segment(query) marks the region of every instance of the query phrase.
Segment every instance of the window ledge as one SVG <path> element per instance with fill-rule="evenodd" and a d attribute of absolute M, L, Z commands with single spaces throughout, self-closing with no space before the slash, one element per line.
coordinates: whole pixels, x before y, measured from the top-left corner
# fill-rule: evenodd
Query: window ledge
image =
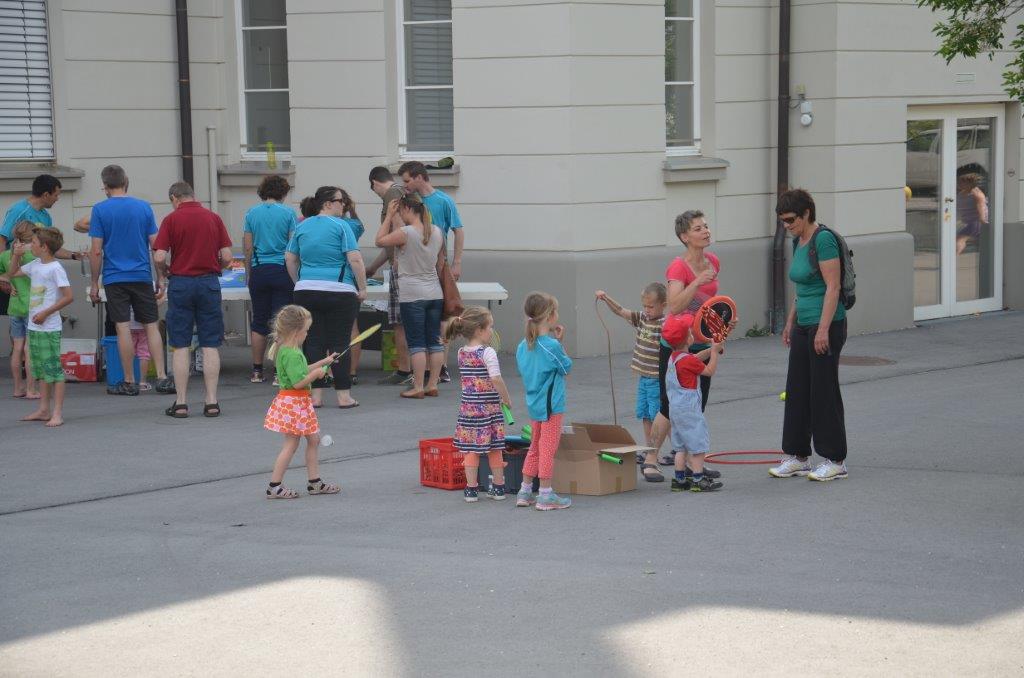
<path fill-rule="evenodd" d="M 257 188 L 265 176 L 278 175 L 288 179 L 290 184 L 294 184 L 295 166 L 290 163 L 283 163 L 279 162 L 275 168 L 270 168 L 265 161 L 244 161 L 239 163 L 218 167 L 218 179 L 220 187 L 248 187 Z"/>
<path fill-rule="evenodd" d="M 729 161 L 719 158 L 695 156 L 671 156 L 666 159 L 663 166 L 663 177 L 665 183 L 676 183 L 710 181 L 717 181 L 725 178 L 727 169 L 730 165 Z"/>
<path fill-rule="evenodd" d="M 428 167 L 428 173 L 431 185 L 436 188 L 458 188 L 460 185 L 460 177 L 461 169 L 459 164 L 456 164 L 451 167 L 442 169 Z M 389 168 L 392 172 L 397 173 L 398 168 L 406 161 L 392 164 Z"/>
<path fill-rule="evenodd" d="M 27 193 L 31 191 L 32 183 L 35 178 L 41 174 L 50 174 L 60 180 L 64 191 L 72 192 L 81 189 L 81 180 L 85 173 L 82 170 L 53 163 L 23 162 L 0 162 L 0 193 Z"/>

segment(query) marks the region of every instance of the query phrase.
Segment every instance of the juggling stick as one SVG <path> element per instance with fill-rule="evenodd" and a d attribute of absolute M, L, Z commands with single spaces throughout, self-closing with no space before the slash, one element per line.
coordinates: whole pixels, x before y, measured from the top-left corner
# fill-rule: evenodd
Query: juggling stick
<path fill-rule="evenodd" d="M 383 326 L 379 323 L 364 331 L 352 339 L 349 346 L 344 351 L 340 352 L 334 362 L 336 362 L 350 350 L 352 346 L 360 343 L 371 336 Z"/>

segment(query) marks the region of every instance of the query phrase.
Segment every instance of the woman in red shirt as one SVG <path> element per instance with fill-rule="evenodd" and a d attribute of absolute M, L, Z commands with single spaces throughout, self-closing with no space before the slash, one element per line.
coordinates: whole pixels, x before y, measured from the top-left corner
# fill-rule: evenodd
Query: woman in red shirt
<path fill-rule="evenodd" d="M 691 209 L 679 215 L 675 221 L 675 234 L 686 249 L 683 254 L 672 261 L 666 270 L 667 291 L 666 317 L 686 313 L 695 313 L 705 301 L 718 294 L 718 276 L 721 264 L 715 255 L 704 250 L 711 244 L 711 234 L 703 212 Z M 668 397 L 665 385 L 665 377 L 672 349 L 662 340 L 660 349 L 659 362 L 661 409 L 654 422 L 652 433 L 654 446 L 659 450 L 670 430 Z M 702 410 L 706 407 L 710 389 L 711 377 L 701 375 L 700 382 Z M 654 479 L 650 469 L 656 462 L 656 453 L 651 452 L 643 463 L 645 478 L 655 483 L 663 478 Z M 710 347 L 704 344 L 693 344 L 689 349 L 692 354 Z M 668 454 L 660 463 L 673 464 L 673 457 Z M 712 471 L 715 477 L 720 474 Z"/>

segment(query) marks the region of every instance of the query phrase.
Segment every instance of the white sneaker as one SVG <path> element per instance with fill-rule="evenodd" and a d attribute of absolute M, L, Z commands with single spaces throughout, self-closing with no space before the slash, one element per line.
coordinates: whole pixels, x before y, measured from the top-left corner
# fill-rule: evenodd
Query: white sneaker
<path fill-rule="evenodd" d="M 769 474 L 777 478 L 787 478 L 795 476 L 807 476 L 811 471 L 809 460 L 805 460 L 801 461 L 798 457 L 792 455 L 788 455 L 782 463 L 775 467 L 769 468 Z"/>
<path fill-rule="evenodd" d="M 824 461 L 815 468 L 808 476 L 809 480 L 820 481 L 824 482 L 848 477 L 848 472 L 845 463 L 837 463 L 830 461 Z"/>

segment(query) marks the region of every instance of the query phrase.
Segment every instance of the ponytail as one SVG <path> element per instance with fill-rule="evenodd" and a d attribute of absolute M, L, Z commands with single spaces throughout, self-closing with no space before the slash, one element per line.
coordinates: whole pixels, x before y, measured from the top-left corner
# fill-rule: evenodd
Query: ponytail
<path fill-rule="evenodd" d="M 310 218 L 317 215 L 319 210 L 314 209 L 314 198 L 311 196 L 303 198 L 300 202 L 300 212 L 303 218 Z"/>
<path fill-rule="evenodd" d="M 422 243 L 424 246 L 428 245 L 432 234 L 432 224 L 429 210 L 427 209 L 422 200 L 412 194 L 407 194 L 400 199 L 400 206 L 408 209 L 414 212 L 419 218 L 423 224 L 423 234 Z"/>
<path fill-rule="evenodd" d="M 466 307 L 460 315 L 450 319 L 444 334 L 444 343 L 449 344 L 455 337 L 460 336 L 467 340 L 471 340 L 477 332 L 493 324 L 493 318 L 490 312 L 485 308 L 477 306 Z"/>
<path fill-rule="evenodd" d="M 444 332 L 443 341 L 444 344 L 450 344 L 455 337 L 463 335 L 464 323 L 460 315 L 457 317 L 450 319 Z"/>
<path fill-rule="evenodd" d="M 340 192 L 345 195 L 343 190 L 334 186 L 320 186 L 313 196 L 309 196 L 303 199 L 300 203 L 300 210 L 305 218 L 319 215 L 327 202 L 334 199 L 336 194 Z"/>
<path fill-rule="evenodd" d="M 558 308 L 558 302 L 552 295 L 542 292 L 532 292 L 527 297 L 524 303 L 524 312 L 526 316 L 525 338 L 529 349 L 533 349 L 540 332 L 540 324 L 552 315 Z"/>

